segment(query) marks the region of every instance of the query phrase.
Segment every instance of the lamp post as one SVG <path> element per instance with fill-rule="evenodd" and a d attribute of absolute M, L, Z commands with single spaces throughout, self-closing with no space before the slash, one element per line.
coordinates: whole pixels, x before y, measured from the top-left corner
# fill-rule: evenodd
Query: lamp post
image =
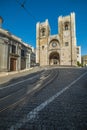
<path fill-rule="evenodd" d="M 0 15 L 0 29 L 2 27 L 3 19 Z"/>

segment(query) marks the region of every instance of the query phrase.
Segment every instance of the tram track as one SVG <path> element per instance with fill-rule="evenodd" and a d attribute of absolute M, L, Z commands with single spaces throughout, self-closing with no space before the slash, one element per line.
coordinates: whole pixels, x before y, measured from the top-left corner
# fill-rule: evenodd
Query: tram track
<path fill-rule="evenodd" d="M 8 86 L 4 85 L 6 86 L 0 88 L 0 99 L 4 97 L 5 96 L 11 95 L 9 94 L 11 93 L 12 94 L 13 93 L 20 90 L 22 87 L 26 87 L 25 84 L 22 83 L 26 82 L 27 84 L 27 81 L 30 85 L 35 83 L 39 78 L 40 76 L 44 74 L 44 70 L 43 72 L 36 74 L 36 75 L 23 80 L 22 79 L 19 81 L 12 84 L 6 85 Z"/>
<path fill-rule="evenodd" d="M 11 93 L 6 96 L 4 96 L 1 98 L 0 99 L 0 112 L 2 112 L 20 103 L 28 96 L 32 95 L 39 92 L 41 90 L 49 84 L 57 77 L 58 74 L 59 73 L 51 69 L 48 70 L 44 72 L 40 75 L 39 75 L 40 77 L 36 82 L 27 86 L 25 84 L 21 86 L 19 90 L 18 89 Z"/>

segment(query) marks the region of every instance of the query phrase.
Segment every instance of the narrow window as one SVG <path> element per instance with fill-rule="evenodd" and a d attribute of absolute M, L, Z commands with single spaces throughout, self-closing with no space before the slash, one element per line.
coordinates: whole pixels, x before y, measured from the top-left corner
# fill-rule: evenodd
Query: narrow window
<path fill-rule="evenodd" d="M 42 50 L 44 50 L 44 46 L 42 46 Z"/>
<path fill-rule="evenodd" d="M 68 46 L 68 42 L 65 42 L 65 46 Z"/>
<path fill-rule="evenodd" d="M 15 55 L 16 51 L 16 46 L 14 45 L 12 45 L 12 53 L 14 53 Z"/>
<path fill-rule="evenodd" d="M 41 31 L 41 35 L 44 36 L 45 36 L 46 29 L 44 28 L 42 28 Z"/>
<path fill-rule="evenodd" d="M 66 23 L 65 28 L 65 30 L 68 30 L 68 25 Z"/>
<path fill-rule="evenodd" d="M 22 48 L 21 52 L 21 56 L 24 57 L 25 53 L 24 55 L 24 50 Z"/>
<path fill-rule="evenodd" d="M 79 48 L 77 48 L 77 54 L 79 54 Z"/>

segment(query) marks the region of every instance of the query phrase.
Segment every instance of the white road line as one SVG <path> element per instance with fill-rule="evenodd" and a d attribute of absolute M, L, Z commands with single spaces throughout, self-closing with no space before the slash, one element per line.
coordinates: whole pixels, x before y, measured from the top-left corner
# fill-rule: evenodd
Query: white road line
<path fill-rule="evenodd" d="M 22 126 L 27 122 L 37 117 L 35 116 L 38 116 L 38 113 L 48 105 L 52 102 L 63 93 L 67 90 L 79 80 L 85 75 L 87 74 L 87 72 L 83 74 L 75 80 L 70 84 L 63 89 L 59 92 L 55 94 L 55 95 L 51 97 L 47 100 L 38 106 L 30 112 L 28 113 L 26 117 L 23 118 L 25 119 L 22 119 L 17 123 L 9 128 L 11 129 L 9 130 L 15 130 L 16 128 L 16 130 Z"/>

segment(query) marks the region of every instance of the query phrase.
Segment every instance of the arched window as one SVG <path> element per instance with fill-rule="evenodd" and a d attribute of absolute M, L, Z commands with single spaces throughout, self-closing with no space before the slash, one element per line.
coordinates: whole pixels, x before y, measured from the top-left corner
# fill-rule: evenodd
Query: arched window
<path fill-rule="evenodd" d="M 68 30 L 68 25 L 66 23 L 65 28 L 65 30 Z"/>
<path fill-rule="evenodd" d="M 65 22 L 64 25 L 64 30 L 69 30 L 69 22 Z"/>
<path fill-rule="evenodd" d="M 45 36 L 46 30 L 47 29 L 43 28 L 41 30 L 41 36 Z"/>

